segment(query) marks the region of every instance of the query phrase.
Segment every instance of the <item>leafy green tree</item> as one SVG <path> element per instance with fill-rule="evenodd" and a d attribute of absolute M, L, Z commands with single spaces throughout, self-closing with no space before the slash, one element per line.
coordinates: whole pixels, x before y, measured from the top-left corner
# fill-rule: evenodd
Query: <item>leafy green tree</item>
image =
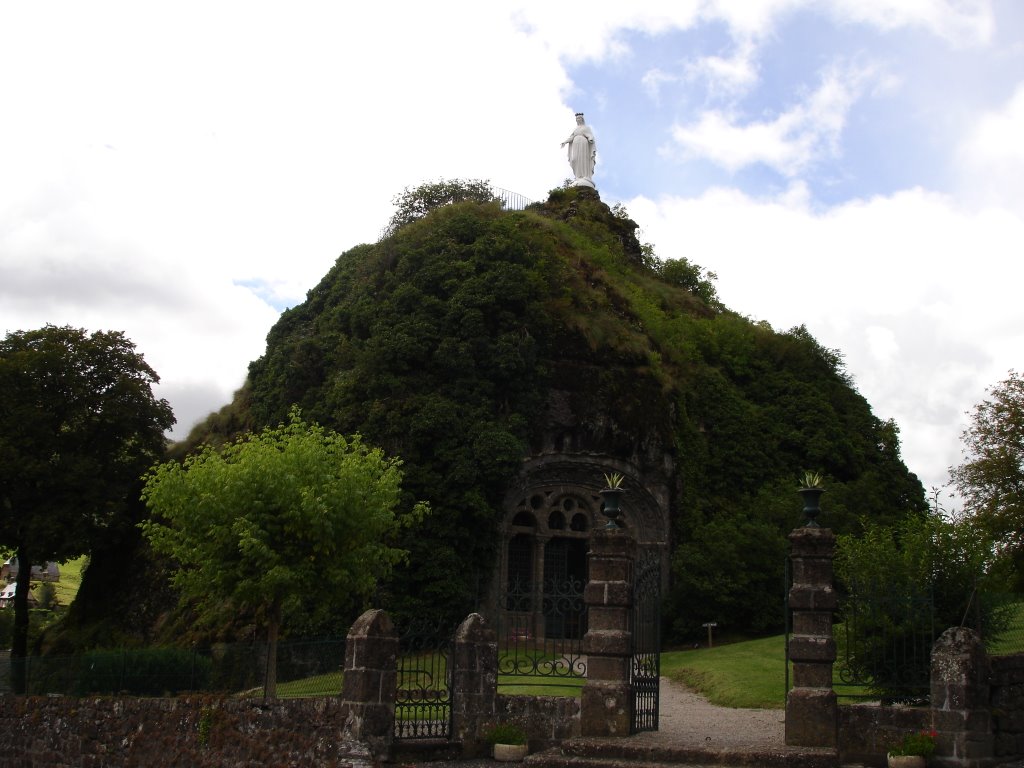
<path fill-rule="evenodd" d="M 250 614 L 266 629 L 269 655 L 267 696 L 276 696 L 276 649 L 280 628 L 305 597 L 327 606 L 344 604 L 353 596 L 367 596 L 405 553 L 387 543 L 398 524 L 395 511 L 399 501 L 402 477 L 399 460 L 386 458 L 381 450 L 364 445 L 359 437 L 348 438 L 304 422 L 294 408 L 289 422 L 228 443 L 220 451 L 208 446 L 182 463 L 168 462 L 156 467 L 146 480 L 143 496 L 154 517 L 140 525 L 155 551 L 173 557 L 181 566 L 171 577 L 184 602 L 191 602 L 205 621 L 217 621 L 241 613 Z"/>
<path fill-rule="evenodd" d="M 717 274 L 689 261 L 684 257 L 662 261 L 658 260 L 655 265 L 656 272 L 668 283 L 688 290 L 697 295 L 710 306 L 721 307 L 714 282 L 717 278 Z"/>
<path fill-rule="evenodd" d="M 1006 379 L 988 390 L 990 397 L 976 406 L 971 416 L 970 426 L 963 432 L 965 462 L 950 471 L 963 501 L 964 508 L 997 543 L 1003 555 L 1014 563 L 1018 585 L 1024 581 L 1024 380 L 1012 369 Z"/>
<path fill-rule="evenodd" d="M 86 330 L 48 325 L 42 329 L 9 333 L 0 345 L 0 542 L 16 552 L 19 561 L 12 656 L 15 690 L 24 690 L 23 660 L 26 655 L 29 617 L 27 603 L 32 563 L 66 560 L 88 552 L 95 541 L 115 535 L 119 526 L 132 524 L 129 509 L 140 488 L 140 477 L 165 448 L 164 432 L 175 422 L 167 401 L 155 398 L 151 388 L 160 378 L 121 332 L 101 331 L 88 334 Z"/>
<path fill-rule="evenodd" d="M 386 236 L 391 235 L 407 224 L 422 218 L 435 209 L 456 203 L 465 202 L 489 203 L 497 199 L 489 181 L 452 179 L 426 183 L 413 187 L 407 187 L 391 201 L 397 207 L 385 231 Z"/>

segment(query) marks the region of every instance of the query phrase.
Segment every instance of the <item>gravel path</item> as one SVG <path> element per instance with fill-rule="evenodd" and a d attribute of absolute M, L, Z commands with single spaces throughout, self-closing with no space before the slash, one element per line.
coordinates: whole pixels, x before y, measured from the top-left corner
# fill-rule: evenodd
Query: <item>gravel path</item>
<path fill-rule="evenodd" d="M 660 680 L 659 730 L 630 737 L 638 742 L 689 746 L 736 747 L 755 747 L 780 748 L 784 746 L 784 709 L 736 709 L 712 705 L 703 696 L 664 676 Z"/>
<path fill-rule="evenodd" d="M 630 741 L 639 744 L 686 746 L 767 748 L 784 748 L 784 709 L 735 709 L 712 705 L 703 696 L 663 676 L 660 680 L 659 730 L 631 736 Z M 437 768 L 452 764 L 460 768 L 493 768 L 497 764 L 492 759 L 459 761 L 454 763 L 434 762 L 407 764 L 408 768 Z M 504 763 L 510 768 L 522 765 L 518 763 Z"/>

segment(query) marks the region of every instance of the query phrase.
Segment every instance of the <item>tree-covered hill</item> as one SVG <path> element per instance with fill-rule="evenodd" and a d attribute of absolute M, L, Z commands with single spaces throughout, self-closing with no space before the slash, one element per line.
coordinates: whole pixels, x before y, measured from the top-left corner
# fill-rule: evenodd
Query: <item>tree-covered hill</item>
<path fill-rule="evenodd" d="M 785 532 L 801 522 L 795 485 L 802 468 L 821 470 L 828 478 L 824 523 L 841 531 L 854 530 L 859 514 L 887 520 L 925 507 L 922 486 L 900 461 L 897 427 L 876 418 L 843 371 L 840 353 L 821 347 L 803 327 L 782 334 L 720 306 L 701 270 L 687 261 L 660 260 L 635 240 L 635 224 L 607 207 L 591 189 L 556 190 L 545 203 L 514 213 L 495 203 L 464 202 L 440 207 L 379 242 L 347 251 L 302 304 L 286 312 L 268 336 L 267 353 L 251 365 L 248 383 L 234 407 L 235 422 L 261 426 L 283 420 L 294 402 L 307 417 L 343 432 L 357 432 L 405 461 L 407 501 L 428 500 L 434 513 L 407 541 L 411 561 L 387 598 L 398 605 L 411 601 L 470 610 L 492 575 L 498 543 L 496 521 L 504 492 L 525 457 L 552 448 L 598 452 L 644 464 L 672 456 L 673 612 L 680 632 L 713 618 L 739 629 L 765 629 L 779 622 Z M 216 439 L 217 418 L 191 440 Z"/>
<path fill-rule="evenodd" d="M 556 189 L 547 201 L 522 211 L 505 211 L 497 201 L 447 204 L 396 228 L 377 244 L 360 245 L 344 253 L 303 303 L 285 312 L 268 335 L 266 354 L 251 364 L 247 383 L 232 403 L 197 427 L 179 451 L 285 420 L 294 403 L 306 419 L 347 434 L 354 433 L 404 460 L 406 506 L 428 500 L 433 512 L 401 542 L 410 557 L 378 599 L 399 611 L 429 606 L 457 616 L 475 608 L 493 578 L 499 545 L 498 523 L 503 497 L 526 457 L 552 451 L 600 454 L 663 472 L 670 492 L 672 587 L 667 612 L 677 637 L 685 637 L 708 620 L 737 631 L 762 631 L 781 627 L 785 533 L 802 522 L 796 484 L 804 468 L 826 475 L 823 524 L 843 532 L 854 531 L 862 514 L 885 522 L 926 508 L 922 486 L 901 461 L 896 425 L 877 419 L 844 372 L 840 353 L 821 347 L 803 327 L 780 333 L 720 305 L 707 275 L 690 260 L 659 259 L 635 238 L 636 226 L 621 209 L 610 210 L 592 189 Z"/>

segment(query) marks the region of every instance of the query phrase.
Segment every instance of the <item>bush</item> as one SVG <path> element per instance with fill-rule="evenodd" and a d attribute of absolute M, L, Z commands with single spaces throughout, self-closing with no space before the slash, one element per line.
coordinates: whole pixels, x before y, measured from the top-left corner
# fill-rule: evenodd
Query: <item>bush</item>
<path fill-rule="evenodd" d="M 526 734 L 524 730 L 518 726 L 510 723 L 504 723 L 496 726 L 487 733 L 486 740 L 490 745 L 498 744 L 521 745 L 526 743 Z"/>

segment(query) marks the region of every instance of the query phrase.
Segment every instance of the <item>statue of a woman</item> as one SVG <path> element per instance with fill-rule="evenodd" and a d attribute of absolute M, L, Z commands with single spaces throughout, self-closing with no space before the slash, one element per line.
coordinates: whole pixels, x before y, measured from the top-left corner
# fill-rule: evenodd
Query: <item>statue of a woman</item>
<path fill-rule="evenodd" d="M 568 160 L 575 177 L 574 186 L 595 187 L 592 179 L 596 163 L 596 142 L 592 130 L 585 124 L 583 113 L 575 113 L 577 125 L 568 139 L 562 142 L 561 146 L 568 146 Z"/>

